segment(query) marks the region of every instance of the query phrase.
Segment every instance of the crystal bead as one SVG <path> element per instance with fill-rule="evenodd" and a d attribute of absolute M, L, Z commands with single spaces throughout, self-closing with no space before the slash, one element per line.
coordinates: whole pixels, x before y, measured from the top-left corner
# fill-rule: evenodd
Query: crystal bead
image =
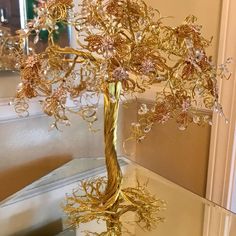
<path fill-rule="evenodd" d="M 199 124 L 201 119 L 200 118 L 199 116 L 193 116 L 193 122 L 197 124 Z"/>
<path fill-rule="evenodd" d="M 186 130 L 187 127 L 185 125 L 181 125 L 177 127 L 179 128 L 178 129 L 182 131 Z"/>

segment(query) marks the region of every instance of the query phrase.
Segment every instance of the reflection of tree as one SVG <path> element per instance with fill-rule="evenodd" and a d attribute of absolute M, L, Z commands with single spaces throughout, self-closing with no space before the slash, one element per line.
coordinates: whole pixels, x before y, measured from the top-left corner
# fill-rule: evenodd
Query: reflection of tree
<path fill-rule="evenodd" d="M 98 219 L 106 221 L 107 227 L 106 235 L 121 235 L 122 229 L 120 221 L 120 217 L 124 214 L 131 211 L 136 213 L 138 223 L 148 230 L 161 220 L 157 215 L 162 204 L 143 187 L 139 185 L 135 188 L 122 188 L 123 176 L 117 159 L 116 146 L 116 139 L 117 123 L 120 99 L 143 93 L 156 84 L 162 85 L 157 93 L 154 106 L 150 108 L 143 104 L 139 110 L 139 122 L 131 124 L 132 138 L 139 141 L 145 138 L 156 122 L 162 124 L 171 119 L 175 119 L 180 129 L 185 130 L 191 121 L 199 125 L 210 122 L 210 117 L 198 113 L 198 108 L 214 109 L 223 114 L 222 108 L 218 101 L 217 76 L 224 79 L 228 61 L 218 69 L 213 65 L 211 57 L 207 55 L 206 49 L 211 43 L 201 35 L 201 27 L 197 24 L 194 16 L 187 17 L 184 23 L 174 28 L 164 25 L 163 20 L 157 11 L 149 7 L 141 0 L 83 0 L 79 7 L 79 12 L 75 12 L 71 0 L 50 0 L 37 8 L 37 16 L 27 24 L 27 28 L 18 33 L 20 38 L 28 38 L 35 32 L 34 42 L 37 47 L 41 30 L 48 30 L 48 44 L 45 50 L 38 53 L 34 51 L 20 57 L 21 69 L 21 83 L 17 92 L 16 101 L 16 111 L 20 114 L 27 114 L 28 100 L 39 96 L 44 112 L 55 119 L 52 126 L 57 128 L 61 124 L 69 125 L 68 113 L 72 112 L 80 116 L 89 123 L 90 129 L 97 118 L 96 113 L 98 109 L 99 99 L 102 94 L 104 101 L 104 128 L 105 156 L 107 171 L 107 181 L 100 178 L 81 183 L 82 195 L 74 193 L 69 198 L 65 209 L 73 226 L 78 227 L 83 223 Z M 54 36 L 59 22 L 63 22 L 73 27 L 77 37 L 77 47 L 62 47 L 55 41 Z M 68 102 L 72 102 L 74 106 L 68 108 Z"/>
<path fill-rule="evenodd" d="M 62 47 L 64 47 L 68 45 L 69 41 L 69 34 L 68 30 L 67 25 L 62 22 L 57 22 L 56 26 L 57 28 L 54 33 L 53 36 L 54 40 Z M 43 29 L 42 29 L 38 32 L 32 32 L 33 35 L 30 37 L 30 41 L 29 43 L 30 47 L 34 48 L 34 44 L 35 36 L 38 37 L 38 42 L 36 51 L 39 52 L 45 50 L 48 45 L 48 38 L 49 34 L 48 30 L 45 28 Z M 30 20 L 36 19 L 38 14 L 37 10 L 39 7 L 43 7 L 44 4 L 43 1 L 33 0 L 29 0 L 26 2 L 27 10 L 27 19 Z"/>
<path fill-rule="evenodd" d="M 19 70 L 20 63 L 19 62 L 19 58 L 22 53 L 23 53 L 22 48 L 22 39 L 21 41 L 18 37 L 14 36 L 10 33 L 12 31 L 8 28 L 0 26 L 0 70 L 13 70 L 11 71 Z"/>
<path fill-rule="evenodd" d="M 12 31 L 10 32 L 13 36 L 17 30 L 20 29 L 21 25 L 20 20 L 20 13 L 19 4 L 19 0 L 10 0 L 6 1 L 4 0 L 0 0 L 0 8 L 4 9 L 3 10 L 3 14 L 5 15 L 6 20 L 7 21 L 2 23 L 2 26 L 9 28 Z M 1 26 L 1 22 L 0 24 Z"/>
<path fill-rule="evenodd" d="M 83 223 L 94 221 L 105 221 L 107 225 L 107 231 L 99 234 L 91 232 L 87 232 L 87 235 L 98 235 L 100 236 L 121 235 L 124 229 L 122 226 L 121 217 L 128 212 L 134 212 L 136 216 L 136 223 L 143 229 L 151 230 L 156 227 L 157 224 L 163 221 L 163 218 L 159 217 L 158 213 L 164 206 L 162 201 L 156 199 L 156 197 L 151 195 L 145 186 L 139 185 L 135 188 L 125 188 L 121 190 L 118 198 L 112 207 L 106 208 L 104 201 L 104 190 L 107 185 L 107 180 L 103 178 L 98 178 L 94 180 L 84 181 L 80 183 L 80 188 L 67 197 L 67 203 L 64 209 L 69 216 L 69 221 L 71 225 L 77 225 Z"/>
<path fill-rule="evenodd" d="M 21 48 L 21 40 L 15 36 L 16 31 L 20 29 L 20 17 L 19 2 L 18 0 L 14 0 L 8 1 L 0 0 L 0 7 L 4 15 L 2 17 L 6 18 L 4 22 L 0 23 L 0 70 L 12 70 L 14 71 L 19 69 L 19 61 L 18 59 L 20 54 L 22 53 Z"/>

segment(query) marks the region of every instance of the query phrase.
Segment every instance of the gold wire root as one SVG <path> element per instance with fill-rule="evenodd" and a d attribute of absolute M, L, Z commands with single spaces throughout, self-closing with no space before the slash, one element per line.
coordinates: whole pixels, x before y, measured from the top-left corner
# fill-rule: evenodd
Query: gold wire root
<path fill-rule="evenodd" d="M 85 232 L 85 236 L 95 235 L 100 236 L 121 236 L 125 231 L 121 218 L 125 213 L 131 212 L 135 213 L 135 221 L 142 229 L 150 231 L 157 227 L 158 224 L 164 220 L 164 219 L 157 214 L 164 209 L 165 203 L 154 196 L 147 190 L 147 187 L 139 184 L 135 187 L 122 188 L 113 206 L 107 208 L 102 204 L 107 197 L 105 191 L 107 184 L 106 178 L 97 178 L 85 181 L 81 181 L 78 189 L 74 190 L 72 194 L 67 196 L 64 208 L 65 213 L 68 215 L 68 222 L 71 227 L 79 228 L 81 224 L 85 224 L 96 220 L 98 223 L 105 222 L 107 227 L 106 231 L 99 233 L 87 231 Z"/>

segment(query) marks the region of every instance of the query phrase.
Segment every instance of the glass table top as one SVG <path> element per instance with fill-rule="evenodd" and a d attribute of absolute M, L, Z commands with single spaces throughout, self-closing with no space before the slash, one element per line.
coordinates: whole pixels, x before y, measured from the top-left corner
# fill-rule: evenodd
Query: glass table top
<path fill-rule="evenodd" d="M 106 173 L 103 158 L 85 158 L 81 159 L 75 159 L 30 185 L 4 201 L 0 205 L 0 236 L 9 236 L 13 235 L 18 236 L 28 235 L 51 236 L 55 235 L 64 236 L 72 236 L 76 235 L 74 231 L 67 229 L 66 217 L 62 210 L 62 206 L 66 193 L 69 193 L 78 186 L 78 181 L 99 176 L 104 176 Z M 135 187 L 137 183 L 146 184 L 149 191 L 158 198 L 166 201 L 166 209 L 159 212 L 159 216 L 164 218 L 164 222 L 158 224 L 157 228 L 149 232 L 145 231 L 140 227 L 134 223 L 135 219 L 135 215 L 131 214 L 124 215 L 121 219 L 125 230 L 122 235 L 149 236 L 226 236 L 236 236 L 236 215 L 194 194 L 156 174 L 124 158 L 120 158 L 119 161 L 124 174 L 124 187 Z M 93 222 L 89 224 L 83 225 L 77 230 L 77 235 L 84 235 L 86 230 L 98 233 L 104 231 L 104 225 L 101 223 Z"/>

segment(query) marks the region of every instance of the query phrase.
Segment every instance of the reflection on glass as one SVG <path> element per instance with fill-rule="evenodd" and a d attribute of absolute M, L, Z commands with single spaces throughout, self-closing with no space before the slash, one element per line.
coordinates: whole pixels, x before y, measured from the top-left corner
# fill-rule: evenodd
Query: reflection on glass
<path fill-rule="evenodd" d="M 21 5 L 24 0 L 18 1 L 20 0 L 7 0 L 9 1 L 4 0 L 0 0 L 0 25 L 10 31 L 11 34 L 14 34 L 17 29 L 18 31 L 21 27 L 20 16 L 20 9 L 19 2 L 21 2 Z"/>
<path fill-rule="evenodd" d="M 3 0 L 0 0 L 0 70 L 9 70 L 14 71 L 18 70 L 18 66 L 19 66 L 16 55 L 16 52 L 21 52 L 20 48 L 21 44 L 20 40 L 15 37 L 15 32 L 21 28 L 20 11 L 19 1 L 20 2 L 22 3 L 24 1 L 14 0 L 7 1 Z"/>
<path fill-rule="evenodd" d="M 35 49 L 33 50 L 37 53 L 43 50 L 47 47 L 49 33 L 46 29 L 42 29 L 41 31 L 34 32 L 30 38 L 29 41 L 29 47 Z M 63 22 L 57 22 L 55 32 L 53 36 L 54 37 L 54 41 L 62 47 L 68 46 L 69 42 L 68 32 L 68 28 L 66 24 Z M 28 0 L 26 6 L 26 10 L 27 20 L 31 20 L 31 24 L 37 16 L 41 14 L 39 11 L 39 7 L 44 4 L 44 1 L 32 0 Z M 33 45 L 37 43 L 37 48 Z"/>
<path fill-rule="evenodd" d="M 232 213 L 186 190 L 158 175 L 138 165 L 131 162 L 126 159 L 122 159 L 121 165 L 125 175 L 124 182 L 124 189 L 128 186 L 137 186 L 137 178 L 142 184 L 148 180 L 147 187 L 150 192 L 159 198 L 166 200 L 167 206 L 165 210 L 159 212 L 158 217 L 164 218 L 164 222 L 157 225 L 155 229 L 151 231 L 147 231 L 133 223 L 138 219 L 132 212 L 124 215 L 119 219 L 122 226 L 122 236 L 127 236 L 131 235 L 140 236 L 235 236 L 236 222 L 236 216 Z M 96 177 L 103 176 L 105 172 L 104 160 L 100 158 L 87 158 L 85 159 L 76 159 L 32 184 L 0 205 L 0 226 L 2 235 L 20 235 L 19 232 L 24 233 L 23 235 L 32 235 L 33 232 L 38 232 L 47 225 L 60 219 L 63 223 L 59 228 L 51 226 L 51 235 L 70 236 L 75 236 L 75 231 L 68 229 L 68 225 L 64 220 L 65 216 L 61 207 L 63 201 L 66 193 L 71 192 L 71 189 L 77 189 L 78 181 L 89 179 Z M 91 231 L 98 235 L 100 234 L 105 235 L 106 227 L 106 223 L 102 221 L 98 222 L 95 219 L 92 223 L 81 225 L 77 235 L 82 236 Z M 59 233 L 64 228 L 64 232 Z M 25 213 L 30 211 L 30 214 Z"/>
<path fill-rule="evenodd" d="M 164 209 L 165 205 L 164 201 L 158 199 L 149 192 L 147 186 L 139 183 L 138 180 L 136 187 L 128 187 L 121 190 L 121 195 L 116 202 L 115 206 L 113 205 L 105 211 L 104 206 L 105 202 L 103 202 L 104 196 L 104 191 L 107 185 L 107 180 L 103 177 L 99 178 L 79 182 L 81 183 L 78 189 L 73 191 L 71 195 L 67 196 L 67 202 L 64 208 L 65 211 L 68 215 L 69 221 L 72 227 L 76 226 L 80 228 L 82 224 L 87 224 L 93 221 L 99 222 L 102 226 L 105 222 L 106 226 L 100 234 L 97 230 L 92 232 L 91 230 L 86 231 L 86 235 L 111 236 L 120 236 L 126 233 L 133 235 L 120 219 L 124 218 L 128 214 L 132 214 L 134 219 L 128 223 L 136 224 L 144 230 L 151 231 L 156 228 L 159 223 L 164 221 L 164 218 L 159 216 L 159 212 Z"/>
<path fill-rule="evenodd" d="M 15 71 L 19 69 L 19 63 L 17 60 L 17 53 L 21 54 L 20 53 L 22 52 L 21 45 L 22 42 L 16 37 L 12 35 L 11 36 L 10 29 L 8 28 L 6 28 L 2 26 L 0 26 L 0 70 L 10 70 Z"/>
<path fill-rule="evenodd" d="M 37 6 L 44 3 L 43 1 L 33 0 L 20 0 L 9 0 L 11 1 L 0 0 L 0 70 L 6 70 L 15 71 L 19 70 L 19 64 L 15 52 L 20 50 L 20 45 L 23 44 L 25 45 L 25 53 L 30 50 L 37 52 L 44 50 L 47 46 L 48 38 L 48 31 L 43 29 L 38 32 L 33 32 L 28 42 L 24 41 L 25 42 L 20 41 L 16 36 L 17 31 L 19 30 L 27 24 L 28 20 L 32 20 L 37 17 L 39 13 L 37 10 Z M 57 29 L 54 34 L 54 39 L 59 45 L 63 47 L 69 45 L 68 28 L 62 21 L 57 24 Z M 35 45 L 36 41 L 37 39 L 37 48 Z"/>

